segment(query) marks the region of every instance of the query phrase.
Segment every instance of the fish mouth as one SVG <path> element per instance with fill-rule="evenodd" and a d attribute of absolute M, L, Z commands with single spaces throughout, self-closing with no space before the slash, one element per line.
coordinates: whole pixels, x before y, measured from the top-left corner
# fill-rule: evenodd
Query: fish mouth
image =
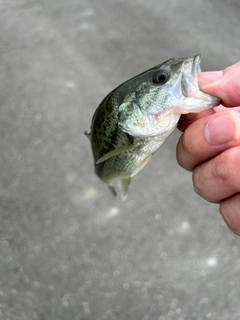
<path fill-rule="evenodd" d="M 200 66 L 201 58 L 200 54 L 196 54 L 194 57 L 185 59 L 182 63 L 181 70 L 178 78 L 180 83 L 178 83 L 176 92 L 178 92 L 178 97 L 184 96 L 184 107 L 182 106 L 180 110 L 182 114 L 192 112 L 200 112 L 208 108 L 216 106 L 220 104 L 220 99 L 216 97 L 211 96 L 203 92 L 199 89 L 198 78 L 198 74 L 201 70 Z M 188 101 L 188 103 L 185 102 Z"/>
<path fill-rule="evenodd" d="M 197 85 L 198 87 L 197 77 L 197 75 L 200 71 L 201 72 L 200 64 L 201 60 L 201 56 L 200 54 L 196 54 L 193 58 L 189 58 L 184 61 L 183 66 L 182 73 L 183 71 L 183 78 L 187 78 L 190 83 L 196 86 Z"/>
<path fill-rule="evenodd" d="M 198 80 L 197 74 L 202 71 L 201 70 L 200 66 L 201 58 L 200 54 L 196 54 L 195 56 L 191 58 L 187 58 L 183 60 L 181 68 L 181 71 L 179 75 L 179 79 L 181 84 L 178 89 L 180 94 L 187 98 L 196 96 L 196 93 L 199 91 Z"/>
<path fill-rule="evenodd" d="M 191 73 L 193 77 L 197 79 L 197 75 L 200 71 L 201 72 L 200 64 L 201 60 L 201 56 L 202 55 L 198 54 L 196 55 L 195 55 L 193 59 Z"/>

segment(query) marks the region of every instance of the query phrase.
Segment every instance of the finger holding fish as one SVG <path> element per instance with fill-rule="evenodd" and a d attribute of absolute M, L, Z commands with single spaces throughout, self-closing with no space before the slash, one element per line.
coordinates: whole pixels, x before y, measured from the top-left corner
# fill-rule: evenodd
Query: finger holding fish
<path fill-rule="evenodd" d="M 236 107 L 240 105 L 240 94 L 239 96 L 240 88 L 240 84 L 239 80 L 240 76 L 240 61 L 222 70 L 216 71 L 202 72 L 198 73 L 198 82 L 200 90 L 204 92 L 220 98 L 224 107 Z M 190 114 L 182 116 L 179 121 L 178 126 L 179 130 L 184 131 L 189 124 L 202 117 L 221 111 L 222 105 L 221 109 L 220 107 L 212 109 L 202 112 L 199 114 Z"/>

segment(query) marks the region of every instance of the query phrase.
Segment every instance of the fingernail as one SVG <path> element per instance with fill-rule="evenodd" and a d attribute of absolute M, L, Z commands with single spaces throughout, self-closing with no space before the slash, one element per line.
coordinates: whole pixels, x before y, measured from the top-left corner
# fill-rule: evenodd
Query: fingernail
<path fill-rule="evenodd" d="M 202 83 L 206 83 L 207 81 L 207 83 L 216 81 L 221 79 L 223 75 L 223 72 L 221 71 L 213 71 L 209 72 L 202 72 L 198 74 L 198 80 L 200 84 Z"/>
<path fill-rule="evenodd" d="M 205 129 L 205 135 L 206 139 L 210 144 L 214 145 L 218 145 L 225 144 L 238 139 L 240 138 L 240 115 L 238 112 L 232 111 L 228 111 L 230 112 L 224 112 L 216 117 L 212 119 L 206 124 Z"/>

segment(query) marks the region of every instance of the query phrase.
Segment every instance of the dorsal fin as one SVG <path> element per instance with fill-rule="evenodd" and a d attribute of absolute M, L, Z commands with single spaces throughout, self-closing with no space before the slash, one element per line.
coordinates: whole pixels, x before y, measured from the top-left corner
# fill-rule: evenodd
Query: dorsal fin
<path fill-rule="evenodd" d="M 89 131 L 85 131 L 84 133 L 89 140 L 91 141 L 91 132 Z"/>
<path fill-rule="evenodd" d="M 131 143 L 127 143 L 127 144 L 122 146 L 107 153 L 99 159 L 96 163 L 97 164 L 98 164 L 109 159 L 110 158 L 133 148 L 133 145 Z"/>

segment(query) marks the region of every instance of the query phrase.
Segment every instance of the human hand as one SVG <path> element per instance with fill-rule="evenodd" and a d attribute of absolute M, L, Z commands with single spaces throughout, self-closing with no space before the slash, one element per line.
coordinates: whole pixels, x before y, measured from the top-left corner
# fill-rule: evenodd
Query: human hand
<path fill-rule="evenodd" d="M 198 114 L 190 114 L 182 116 L 179 122 L 178 127 L 183 133 L 180 138 L 177 147 L 177 162 L 184 168 L 193 172 L 192 178 L 195 191 L 206 200 L 220 205 L 220 211 L 225 221 L 235 234 L 240 235 L 240 62 L 218 72 L 207 72 L 198 74 L 200 89 L 206 93 L 219 97 L 222 101 L 222 105 Z"/>

